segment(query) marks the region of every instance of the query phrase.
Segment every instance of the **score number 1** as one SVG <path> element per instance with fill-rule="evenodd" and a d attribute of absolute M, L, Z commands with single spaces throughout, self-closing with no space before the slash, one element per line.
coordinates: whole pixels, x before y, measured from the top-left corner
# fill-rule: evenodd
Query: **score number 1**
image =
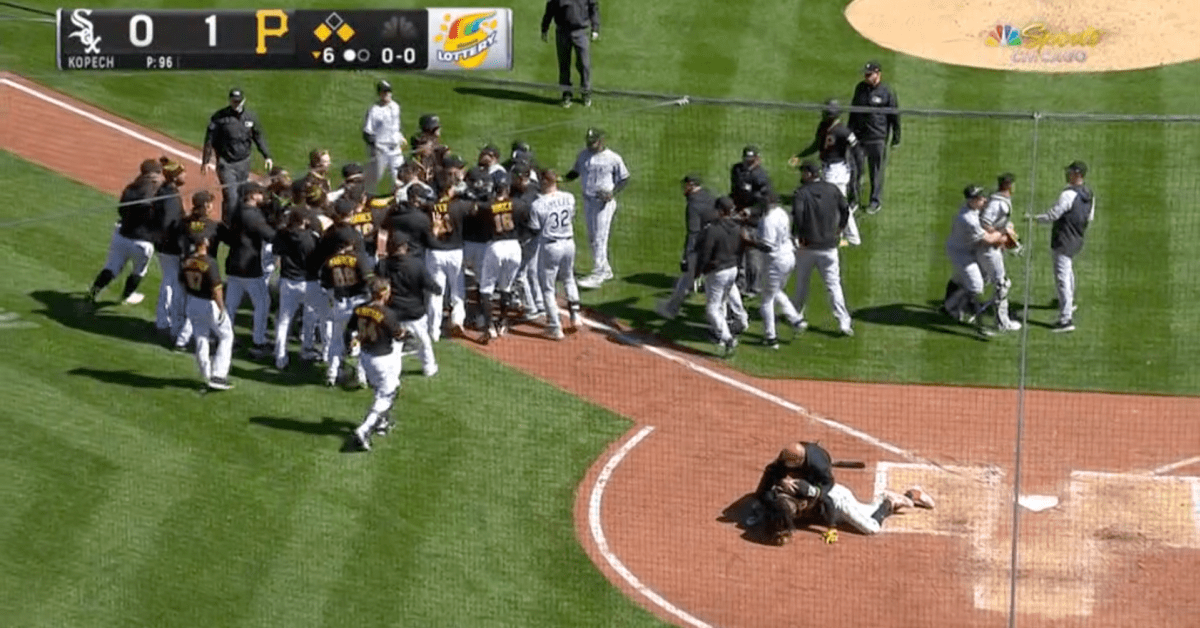
<path fill-rule="evenodd" d="M 132 45 L 139 48 L 145 48 L 153 44 L 154 34 L 154 24 L 152 19 L 149 15 L 142 13 L 131 17 L 129 21 L 129 39 Z M 208 26 L 208 47 L 217 47 L 217 17 L 214 13 L 203 20 Z"/>

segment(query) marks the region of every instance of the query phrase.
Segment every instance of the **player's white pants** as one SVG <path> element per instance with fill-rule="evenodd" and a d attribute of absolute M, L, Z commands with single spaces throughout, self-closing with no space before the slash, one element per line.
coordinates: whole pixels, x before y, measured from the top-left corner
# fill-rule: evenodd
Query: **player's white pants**
<path fill-rule="evenodd" d="M 709 323 L 715 335 L 722 343 L 733 338 L 728 326 L 727 314 L 730 310 L 743 327 L 748 326 L 748 316 L 744 308 L 739 290 L 736 285 L 737 266 L 708 273 L 705 278 L 706 312 Z"/>
<path fill-rule="evenodd" d="M 796 270 L 795 303 L 800 319 L 803 320 L 809 291 L 812 272 L 815 267 L 819 271 L 826 288 L 830 301 L 831 310 L 843 331 L 851 328 L 851 318 L 846 305 L 841 283 L 839 254 L 837 248 L 819 249 L 801 248 L 796 253 Z"/>
<path fill-rule="evenodd" d="M 182 289 L 179 277 L 180 259 L 178 255 L 159 253 L 158 258 L 162 273 L 156 310 L 156 327 L 160 330 L 168 330 L 174 337 L 182 328 L 186 317 L 185 310 L 185 293 Z"/>
<path fill-rule="evenodd" d="M 302 351 L 307 353 L 313 350 L 315 342 L 314 338 L 317 321 L 316 299 L 324 296 L 317 281 L 280 279 L 280 299 L 276 318 L 274 354 L 277 364 L 287 362 L 287 345 L 291 324 L 297 312 L 301 311 L 301 339 Z"/>
<path fill-rule="evenodd" d="M 443 301 L 448 292 L 449 298 L 451 325 L 461 326 L 465 322 L 464 298 L 465 290 L 462 270 L 463 256 L 463 249 L 443 250 L 431 249 L 426 252 L 426 266 L 439 288 L 438 292 L 430 298 L 428 320 L 430 337 L 436 342 L 441 336 L 443 313 Z"/>
<path fill-rule="evenodd" d="M 997 319 L 1000 324 L 1007 326 L 1010 322 L 1008 294 L 1011 284 L 1006 275 L 1006 269 L 1002 249 L 998 247 L 986 247 L 978 256 L 978 263 L 985 281 L 992 284 L 995 290 L 996 312 Z"/>
<path fill-rule="evenodd" d="M 559 281 L 563 283 L 568 303 L 577 303 L 579 299 L 579 292 L 574 273 L 574 264 L 576 249 L 574 239 L 564 239 L 560 240 L 542 240 L 538 254 L 538 269 L 539 281 L 543 294 L 543 302 L 546 312 L 547 326 L 551 329 L 561 329 L 561 322 L 556 294 L 556 286 Z"/>
<path fill-rule="evenodd" d="M 431 376 L 439 370 L 433 348 L 433 343 L 429 333 L 427 316 L 423 316 L 418 319 L 401 322 L 401 326 L 415 338 L 417 345 L 417 354 L 422 366 L 424 375 Z M 402 345 L 397 343 L 397 351 L 401 350 Z"/>
<path fill-rule="evenodd" d="M 484 253 L 479 281 L 479 291 L 484 294 L 491 294 L 497 291 L 502 292 L 507 292 L 511 290 L 521 263 L 522 256 L 521 247 L 516 239 L 494 240 L 488 244 Z"/>
<path fill-rule="evenodd" d="M 596 198 L 585 196 L 584 203 L 586 231 L 593 260 L 593 275 L 611 276 L 613 272 L 608 257 L 608 245 L 612 224 L 617 206 L 615 200 L 611 199 L 605 203 Z"/>
<path fill-rule="evenodd" d="M 252 339 L 255 346 L 267 345 L 267 331 L 270 303 L 270 297 L 267 286 L 262 276 L 256 277 L 247 277 L 229 276 L 227 279 L 226 308 L 231 319 L 235 316 L 244 296 L 249 296 L 253 309 Z"/>
<path fill-rule="evenodd" d="M 870 535 L 877 534 L 881 528 L 881 523 L 875 520 L 872 516 L 884 502 L 881 496 L 871 503 L 865 503 L 859 502 L 850 490 L 843 485 L 835 484 L 828 493 L 829 500 L 832 504 L 836 513 L 835 524 L 846 524 L 863 534 Z"/>
<path fill-rule="evenodd" d="M 534 238 L 521 246 L 522 250 L 522 257 L 521 266 L 518 272 L 516 281 L 517 289 L 521 292 L 525 311 L 531 313 L 544 309 L 543 296 L 540 281 L 538 275 L 539 270 L 538 255 L 540 248 L 538 239 Z"/>
<path fill-rule="evenodd" d="M 363 352 L 360 359 L 367 383 L 374 392 L 373 400 L 362 422 L 355 432 L 361 437 L 365 437 L 392 408 L 399 387 L 402 363 L 401 344 L 394 343 L 390 354 L 378 356 Z"/>
<path fill-rule="evenodd" d="M 371 193 L 375 193 L 381 181 L 387 183 L 389 193 L 394 188 L 398 175 L 398 171 L 404 162 L 403 152 L 398 144 L 386 145 L 377 143 L 373 148 L 369 149 L 369 160 L 365 170 L 365 178 L 366 190 Z"/>
<path fill-rule="evenodd" d="M 273 252 L 273 244 L 270 242 L 263 242 L 261 248 L 261 255 L 263 270 L 262 282 L 267 286 L 268 296 L 272 294 L 271 285 L 274 274 L 278 269 L 277 258 Z"/>
<path fill-rule="evenodd" d="M 195 354 L 202 377 L 207 381 L 214 378 L 227 378 L 230 369 L 233 339 L 232 316 L 227 314 L 222 322 L 218 323 L 220 312 L 219 307 L 213 300 L 187 296 L 186 312 L 195 340 Z M 217 340 L 215 355 L 210 357 L 210 335 L 215 335 Z"/>
<path fill-rule="evenodd" d="M 367 302 L 368 298 L 363 295 L 339 298 L 335 296 L 333 290 L 326 290 L 331 312 L 330 325 L 330 335 L 327 341 L 328 352 L 327 379 L 336 380 L 340 372 L 340 368 L 347 352 L 345 337 L 346 327 L 353 314 L 354 308 Z M 361 359 L 358 365 L 360 372 L 363 367 Z"/>
<path fill-rule="evenodd" d="M 120 234 L 118 226 L 113 232 L 104 269 L 110 271 L 114 276 L 119 275 L 127 263 L 132 262 L 131 276 L 144 277 L 148 270 L 149 263 L 154 251 L 154 244 L 148 241 L 130 239 Z"/>
<path fill-rule="evenodd" d="M 1056 291 L 1060 306 L 1059 322 L 1072 321 L 1074 312 L 1075 276 L 1073 270 L 1073 257 L 1052 250 L 1052 257 L 1055 276 Z"/>
<path fill-rule="evenodd" d="M 846 162 L 824 163 L 823 174 L 824 180 L 835 185 L 845 198 L 847 194 L 847 187 L 851 179 L 851 172 Z M 856 246 L 861 244 L 861 239 L 855 218 L 856 208 L 852 208 L 843 234 L 848 244 Z"/>
<path fill-rule="evenodd" d="M 764 334 L 767 339 L 776 339 L 775 305 L 779 306 L 789 324 L 793 324 L 801 320 L 800 315 L 785 292 L 786 286 L 795 267 L 796 261 L 795 255 L 790 250 L 785 252 L 778 252 L 768 258 L 765 286 L 762 295 L 760 313 L 764 322 Z"/>

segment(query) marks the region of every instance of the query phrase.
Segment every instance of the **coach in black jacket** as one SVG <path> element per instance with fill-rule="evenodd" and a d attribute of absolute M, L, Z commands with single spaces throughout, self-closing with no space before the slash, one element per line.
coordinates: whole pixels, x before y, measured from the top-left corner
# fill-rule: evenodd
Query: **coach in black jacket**
<path fill-rule="evenodd" d="M 892 146 L 899 146 L 901 133 L 900 118 L 897 112 L 854 111 L 849 116 L 848 125 L 862 147 L 867 160 L 871 184 L 870 204 L 866 213 L 873 214 L 880 211 L 886 161 L 887 142 L 890 133 Z M 889 86 L 881 81 L 881 67 L 878 62 L 871 61 L 864 65 L 864 79 L 857 84 L 851 104 L 855 107 L 866 107 L 884 109 L 895 109 L 899 107 L 898 99 Z M 861 180 L 861 169 L 856 176 Z"/>
<path fill-rule="evenodd" d="M 820 168 L 814 161 L 805 161 L 801 166 L 802 186 L 795 191 L 793 203 L 793 229 L 799 245 L 796 257 L 796 294 L 794 302 L 801 318 L 798 328 L 806 328 L 805 309 L 811 275 L 814 267 L 820 272 L 830 297 L 831 307 L 843 335 L 852 336 L 851 318 L 846 307 L 840 279 L 839 256 L 839 243 L 849 217 L 849 203 L 836 186 L 820 179 Z"/>
<path fill-rule="evenodd" d="M 548 31 L 552 21 L 556 26 L 556 42 L 559 71 L 559 83 L 563 88 L 562 107 L 572 106 L 572 87 L 570 69 L 572 51 L 575 52 L 576 67 L 580 75 L 581 87 L 581 96 L 584 106 L 591 106 L 591 70 L 589 40 L 596 40 L 599 36 L 600 19 L 597 0 L 547 0 L 541 24 L 541 36 L 543 41 L 548 41 Z"/>

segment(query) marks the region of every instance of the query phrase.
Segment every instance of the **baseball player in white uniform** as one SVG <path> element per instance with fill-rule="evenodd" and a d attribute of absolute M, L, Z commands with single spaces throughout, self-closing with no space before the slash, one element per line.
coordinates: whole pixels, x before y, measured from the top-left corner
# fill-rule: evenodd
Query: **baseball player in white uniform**
<path fill-rule="evenodd" d="M 997 326 L 1000 331 L 1015 331 L 1021 329 L 1021 324 L 1010 319 L 1008 295 L 1012 283 L 1007 277 L 1002 247 L 987 246 L 981 249 L 979 255 L 979 264 L 985 280 L 994 286 L 995 294 Z M 990 232 L 1005 233 L 1011 227 L 1012 197 L 1015 175 L 1008 173 L 998 176 L 998 190 L 989 197 L 980 217 L 980 222 L 984 229 Z"/>
<path fill-rule="evenodd" d="M 558 174 L 550 169 L 541 173 L 539 180 L 542 193 L 532 204 L 530 219 L 530 228 L 539 234 L 538 274 L 546 311 L 546 334 L 556 340 L 561 340 L 564 336 L 557 303 L 556 290 L 557 282 L 562 282 L 565 288 L 571 326 L 577 329 L 579 322 L 579 291 L 574 275 L 575 247 L 573 225 L 576 209 L 576 202 L 573 195 L 558 189 Z"/>
<path fill-rule="evenodd" d="M 591 274 L 579 280 L 578 285 L 585 288 L 596 288 L 614 276 L 608 257 L 608 243 L 613 219 L 617 208 L 615 197 L 628 183 L 630 174 L 621 156 L 605 146 L 605 132 L 596 128 L 589 128 L 586 135 L 587 148 L 580 152 L 572 169 L 565 177 L 568 182 L 581 177 L 587 233 L 593 259 L 593 269 Z"/>
<path fill-rule="evenodd" d="M 399 104 L 393 100 L 392 87 L 387 81 L 380 81 L 376 87 L 380 99 L 367 110 L 363 130 L 363 138 L 368 146 L 369 159 L 365 181 L 368 192 L 374 193 L 386 174 L 389 190 L 395 186 L 399 168 L 404 162 L 402 149 L 408 143 L 401 131 L 401 110 Z"/>
<path fill-rule="evenodd" d="M 993 247 L 998 246 L 1003 242 L 1004 234 L 1000 232 L 988 232 L 982 226 L 979 213 L 988 199 L 982 187 L 970 184 L 964 190 L 965 201 L 956 215 L 948 238 L 945 245 L 947 255 L 954 268 L 954 281 L 959 286 L 943 306 L 951 313 L 965 310 L 969 315 L 968 321 L 974 323 L 987 307 L 980 299 L 985 287 L 983 275 L 978 260 L 982 247 L 988 246 Z M 991 335 L 992 331 L 981 324 L 976 328 L 983 336 Z"/>
<path fill-rule="evenodd" d="M 788 323 L 794 327 L 803 320 L 784 290 L 796 265 L 795 244 L 791 236 L 791 220 L 788 212 L 780 205 L 777 195 L 772 193 L 768 198 L 768 209 L 759 222 L 755 245 L 767 255 L 766 278 L 760 311 L 764 324 L 764 346 L 778 350 L 779 344 L 776 333 L 775 306 L 779 305 Z"/>

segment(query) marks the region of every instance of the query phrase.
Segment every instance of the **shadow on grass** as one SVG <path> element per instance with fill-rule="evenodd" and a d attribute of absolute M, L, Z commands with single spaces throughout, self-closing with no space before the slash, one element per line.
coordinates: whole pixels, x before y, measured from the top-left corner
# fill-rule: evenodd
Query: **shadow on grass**
<path fill-rule="evenodd" d="M 288 418 L 276 417 L 256 416 L 249 419 L 251 424 L 278 430 L 289 431 L 319 436 L 335 436 L 344 438 L 350 435 L 357 425 L 347 421 L 342 421 L 327 417 L 322 418 L 319 422 L 311 422 Z"/>
<path fill-rule="evenodd" d="M 105 370 L 79 367 L 68 371 L 68 374 L 87 377 L 101 382 L 131 387 L 160 389 L 173 388 L 194 389 L 198 390 L 203 388 L 203 383 L 198 376 L 193 379 L 169 377 L 158 377 L 137 373 L 127 370 Z"/>
<path fill-rule="evenodd" d="M 936 306 L 897 303 L 857 309 L 851 314 L 854 320 L 880 325 L 911 327 L 942 334 L 969 337 L 975 339 L 980 339 L 972 328 L 951 319 L 939 312 Z"/>
<path fill-rule="evenodd" d="M 155 334 L 154 322 L 130 315 L 122 315 L 117 312 L 133 310 L 116 302 L 89 303 L 86 293 L 71 293 L 47 290 L 33 291 L 30 296 L 43 304 L 44 309 L 34 311 L 67 327 L 96 334 L 149 344 L 161 344 Z"/>
<path fill-rule="evenodd" d="M 562 99 L 532 93 L 500 88 L 468 87 L 458 87 L 453 90 L 459 95 L 476 96 L 486 98 L 538 104 L 559 105 Z"/>
<path fill-rule="evenodd" d="M 661 273 L 640 273 L 631 275 L 622 278 L 625 282 L 657 289 L 669 290 L 673 290 L 676 282 L 676 277 Z"/>

